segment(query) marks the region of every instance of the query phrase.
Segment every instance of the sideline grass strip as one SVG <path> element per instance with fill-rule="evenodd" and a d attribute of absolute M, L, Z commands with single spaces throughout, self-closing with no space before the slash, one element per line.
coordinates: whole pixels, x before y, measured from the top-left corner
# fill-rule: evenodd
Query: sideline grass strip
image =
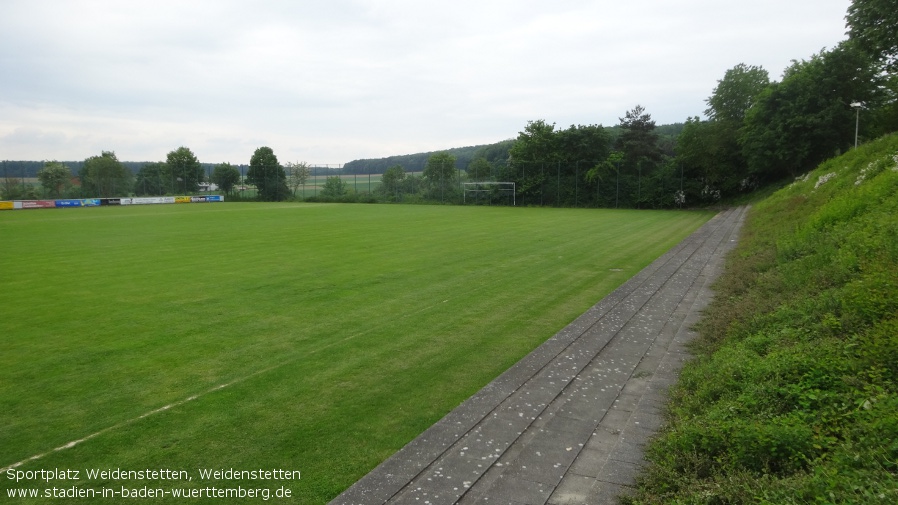
<path fill-rule="evenodd" d="M 467 207 L 227 203 L 223 204 L 10 212 L 0 215 L 0 298 L 3 351 L 0 355 L 0 468 L 117 425 L 70 449 L 52 452 L 17 469 L 100 468 L 188 470 L 194 481 L 90 481 L 48 483 L 91 489 L 113 486 L 197 488 L 210 485 L 197 474 L 199 468 L 302 470 L 302 481 L 286 483 L 298 503 L 324 503 L 708 219 L 712 213 Z M 243 480 L 211 484 L 276 489 L 282 482 Z M 0 478 L 0 494 L 15 487 L 47 488 L 48 482 L 15 483 Z M 139 416 L 171 404 L 176 406 L 135 421 Z"/>

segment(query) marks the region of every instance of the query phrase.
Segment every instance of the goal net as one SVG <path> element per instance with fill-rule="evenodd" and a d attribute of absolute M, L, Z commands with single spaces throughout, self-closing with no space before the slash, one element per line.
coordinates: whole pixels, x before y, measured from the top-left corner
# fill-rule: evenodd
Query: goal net
<path fill-rule="evenodd" d="M 469 182 L 464 184 L 464 192 L 463 201 L 465 204 L 470 203 L 477 203 L 490 205 L 494 204 L 503 205 L 516 205 L 516 187 L 514 182 Z"/>

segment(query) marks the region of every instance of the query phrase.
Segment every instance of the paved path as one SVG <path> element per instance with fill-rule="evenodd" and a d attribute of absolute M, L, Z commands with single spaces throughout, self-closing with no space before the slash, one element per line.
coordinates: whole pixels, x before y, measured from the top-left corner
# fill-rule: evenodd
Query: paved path
<path fill-rule="evenodd" d="M 643 461 L 643 445 L 662 424 L 661 412 L 668 387 L 676 382 L 679 369 L 689 356 L 683 345 L 694 335 L 690 330 L 711 297 L 709 286 L 722 269 L 723 255 L 734 246 L 747 209 L 743 207 L 721 212 L 684 241 L 662 256 L 450 413 L 331 502 L 335 504 L 460 504 L 543 505 L 616 503 L 616 496 L 629 490 Z"/>

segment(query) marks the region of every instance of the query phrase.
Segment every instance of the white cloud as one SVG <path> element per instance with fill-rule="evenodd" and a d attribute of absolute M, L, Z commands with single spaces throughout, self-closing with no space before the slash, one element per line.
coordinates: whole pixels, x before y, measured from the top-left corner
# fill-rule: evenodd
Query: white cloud
<path fill-rule="evenodd" d="M 407 0 L 122 2 L 107 0 L 6 0 L 0 8 L 0 157 L 11 159 L 82 159 L 104 150 L 115 150 L 123 160 L 159 160 L 179 145 L 189 146 L 202 161 L 246 163 L 256 146 L 270 145 L 281 159 L 331 163 L 497 141 L 516 136 L 528 120 L 542 118 L 560 125 L 600 123 L 612 125 L 636 104 L 643 104 L 659 123 L 682 121 L 705 110 L 704 100 L 727 69 L 741 63 L 763 66 L 776 78 L 792 59 L 803 59 L 844 39 L 844 16 L 849 0 L 682 1 L 632 0 L 625 2 L 562 0 L 555 2 L 488 0 L 433 3 Z"/>

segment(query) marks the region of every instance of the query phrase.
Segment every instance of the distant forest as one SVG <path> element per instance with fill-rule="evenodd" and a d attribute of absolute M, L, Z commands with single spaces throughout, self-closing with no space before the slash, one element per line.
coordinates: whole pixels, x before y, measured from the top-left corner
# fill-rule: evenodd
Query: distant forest
<path fill-rule="evenodd" d="M 388 168 L 399 165 L 407 172 L 422 172 L 429 158 L 439 152 L 445 152 L 455 157 L 455 169 L 466 170 L 472 161 L 481 157 L 492 164 L 504 164 L 508 160 L 510 148 L 516 143 L 514 138 L 491 144 L 453 148 L 437 151 L 412 154 L 398 155 L 382 158 L 360 159 L 346 163 L 343 167 L 342 174 L 383 174 Z M 667 125 L 660 125 L 655 128 L 662 150 L 672 157 L 677 137 L 684 128 L 685 123 L 675 123 Z M 612 142 L 616 141 L 621 132 L 620 124 L 605 128 Z"/>

